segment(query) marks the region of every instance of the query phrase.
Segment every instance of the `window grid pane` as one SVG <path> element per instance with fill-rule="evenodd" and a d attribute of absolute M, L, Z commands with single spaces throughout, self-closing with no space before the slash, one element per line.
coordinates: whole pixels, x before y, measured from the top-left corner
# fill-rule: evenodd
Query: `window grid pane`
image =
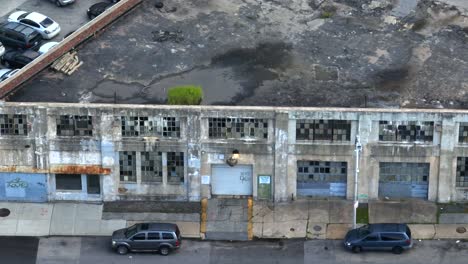
<path fill-rule="evenodd" d="M 379 140 L 382 141 L 412 142 L 433 142 L 434 122 L 407 121 L 379 121 Z"/>
<path fill-rule="evenodd" d="M 347 162 L 339 162 L 317 161 L 297 161 L 297 169 L 298 167 L 297 176 L 297 182 L 302 183 L 335 182 L 346 182 L 347 176 Z"/>
<path fill-rule="evenodd" d="M 27 130 L 27 120 L 26 115 L 12 114 L 0 114 L 0 135 L 22 135 L 26 136 L 28 131 Z"/>
<path fill-rule="evenodd" d="M 120 181 L 127 182 L 136 182 L 136 153 L 132 151 L 122 151 L 124 152 L 119 152 L 119 157 L 120 177 Z"/>
<path fill-rule="evenodd" d="M 56 119 L 57 127 L 57 135 L 62 136 L 92 136 L 93 125 L 91 116 L 82 116 L 74 115 L 76 116 L 66 115 L 61 115 Z"/>
<path fill-rule="evenodd" d="M 468 143 L 468 122 L 461 122 L 459 126 L 459 143 Z"/>
<path fill-rule="evenodd" d="M 209 138 L 228 139 L 254 138 L 257 139 L 268 139 L 268 121 L 264 119 L 244 118 L 209 118 Z"/>
<path fill-rule="evenodd" d="M 184 153 L 182 152 L 168 152 L 167 155 L 167 161 L 168 181 L 170 182 L 174 182 L 179 183 L 184 182 Z"/>
<path fill-rule="evenodd" d="M 457 161 L 456 178 L 456 187 L 468 187 L 468 157 L 457 157 Z"/>
<path fill-rule="evenodd" d="M 397 182 L 420 183 L 428 183 L 429 175 L 429 163 L 410 163 L 388 162 L 380 162 L 379 166 L 380 168 L 379 181 L 384 182 Z"/>
<path fill-rule="evenodd" d="M 338 141 L 350 141 L 351 133 L 351 121 L 345 120 L 308 120 L 302 119 L 296 121 L 296 140 L 315 140 Z"/>
<path fill-rule="evenodd" d="M 152 183 L 157 182 L 162 182 L 162 153 L 160 152 L 141 152 L 141 164 L 142 182 Z"/>
<path fill-rule="evenodd" d="M 137 136 L 158 136 L 156 137 L 179 138 L 180 136 L 180 120 L 176 117 L 156 117 L 134 116 L 121 116 L 121 126 L 122 136 L 130 137 Z"/>

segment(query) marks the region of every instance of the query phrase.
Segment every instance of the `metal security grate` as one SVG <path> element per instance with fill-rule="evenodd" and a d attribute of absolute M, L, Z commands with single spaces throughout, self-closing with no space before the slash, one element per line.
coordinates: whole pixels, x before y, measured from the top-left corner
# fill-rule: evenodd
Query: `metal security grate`
<path fill-rule="evenodd" d="M 57 135 L 62 136 L 93 136 L 93 124 L 91 116 L 82 116 L 74 115 L 76 116 L 68 115 L 62 115 L 57 118 Z"/>
<path fill-rule="evenodd" d="M 468 157 L 457 157 L 456 179 L 456 186 L 459 187 L 468 187 Z"/>
<path fill-rule="evenodd" d="M 26 115 L 10 114 L 0 114 L 0 135 L 22 135 L 26 136 L 28 132 L 27 127 L 27 120 Z"/>
<path fill-rule="evenodd" d="M 150 136 L 167 137 L 171 137 L 180 138 L 180 120 L 176 117 L 155 117 L 133 116 L 121 116 L 121 122 L 122 136 L 130 137 L 135 136 Z"/>
<path fill-rule="evenodd" d="M 382 141 L 412 142 L 433 142 L 434 122 L 405 121 L 379 121 L 379 140 Z"/>
<path fill-rule="evenodd" d="M 160 152 L 141 152 L 141 164 L 142 182 L 151 183 L 158 182 L 162 182 L 162 153 Z"/>
<path fill-rule="evenodd" d="M 296 125 L 296 140 L 317 140 L 340 141 L 350 141 L 351 131 L 351 121 L 345 120 L 297 120 Z"/>
<path fill-rule="evenodd" d="M 168 152 L 167 155 L 167 161 L 168 181 L 170 182 L 177 183 L 184 182 L 184 153 L 182 152 Z"/>
<path fill-rule="evenodd" d="M 125 182 L 136 182 L 136 152 L 132 151 L 122 151 L 124 152 L 119 152 L 119 159 L 120 177 L 120 181 Z"/>
<path fill-rule="evenodd" d="M 242 118 L 209 118 L 209 138 L 228 139 L 254 138 L 259 139 L 268 139 L 268 121 L 264 119 Z"/>
<path fill-rule="evenodd" d="M 429 163 L 409 163 L 387 162 L 380 162 L 380 168 L 379 181 L 384 182 L 406 182 L 423 183 L 427 183 L 429 178 Z"/>

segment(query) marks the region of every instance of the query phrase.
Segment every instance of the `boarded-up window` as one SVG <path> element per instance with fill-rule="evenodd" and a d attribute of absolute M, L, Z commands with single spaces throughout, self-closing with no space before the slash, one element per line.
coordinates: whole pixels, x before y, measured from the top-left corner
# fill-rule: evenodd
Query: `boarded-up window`
<path fill-rule="evenodd" d="M 167 161 L 168 181 L 170 182 L 177 183 L 184 182 L 184 153 L 182 152 L 168 152 L 167 155 Z"/>
<path fill-rule="evenodd" d="M 351 121 L 345 120 L 297 120 L 296 125 L 296 140 L 311 140 L 316 141 L 320 140 L 325 141 L 350 141 L 351 133 Z"/>
<path fill-rule="evenodd" d="M 209 118 L 209 138 L 220 139 L 241 139 L 245 138 L 260 139 L 268 139 L 268 121 L 264 119 L 244 118 Z"/>
<path fill-rule="evenodd" d="M 379 140 L 382 141 L 412 142 L 433 142 L 434 122 L 407 121 L 379 121 Z"/>
<path fill-rule="evenodd" d="M 26 115 L 10 114 L 0 114 L 0 135 L 22 135 L 26 136 L 28 132 L 27 129 L 27 120 Z"/>
<path fill-rule="evenodd" d="M 119 157 L 120 177 L 120 181 L 125 182 L 136 182 L 136 152 L 130 151 L 122 151 L 124 152 L 119 152 Z"/>
<path fill-rule="evenodd" d="M 56 185 L 56 189 L 59 190 L 77 191 L 81 191 L 82 189 L 82 184 L 81 175 L 79 174 L 57 174 L 55 175 Z"/>

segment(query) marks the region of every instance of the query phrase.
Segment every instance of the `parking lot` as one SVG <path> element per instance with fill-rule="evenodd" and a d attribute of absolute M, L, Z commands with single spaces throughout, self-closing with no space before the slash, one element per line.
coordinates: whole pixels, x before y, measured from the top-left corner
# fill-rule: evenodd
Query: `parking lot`
<path fill-rule="evenodd" d="M 54 20 L 60 25 L 61 29 L 60 33 L 51 40 L 44 40 L 43 43 L 54 41 L 58 42 L 60 41 L 69 34 L 73 32 L 88 22 L 89 20 L 86 14 L 86 10 L 94 3 L 100 2 L 100 0 L 79 0 L 72 4 L 67 6 L 57 7 L 54 2 L 47 0 L 17 0 L 13 1 L 2 1 L 0 11 L 0 22 L 6 21 L 9 15 L 13 12 L 18 10 L 32 12 L 37 12 L 47 16 Z M 0 68 L 4 68 L 4 66 L 0 64 Z"/>

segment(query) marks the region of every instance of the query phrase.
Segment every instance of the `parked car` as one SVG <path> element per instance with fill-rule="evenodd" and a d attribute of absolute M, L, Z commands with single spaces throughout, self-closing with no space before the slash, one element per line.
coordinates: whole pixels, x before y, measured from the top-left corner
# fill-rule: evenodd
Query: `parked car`
<path fill-rule="evenodd" d="M 93 19 L 114 5 L 114 4 L 118 2 L 118 0 L 112 0 L 108 2 L 101 2 L 94 4 L 87 10 L 87 14 L 90 19 Z"/>
<path fill-rule="evenodd" d="M 0 40 L 4 45 L 9 46 L 16 48 L 25 49 L 34 48 L 41 44 L 42 38 L 40 34 L 33 28 L 29 26 L 15 22 L 7 22 L 0 25 Z"/>
<path fill-rule="evenodd" d="M 127 228 L 117 230 L 112 233 L 112 248 L 116 250 L 120 254 L 124 255 L 130 251 L 158 251 L 162 255 L 168 255 L 170 251 L 179 248 L 181 244 L 181 238 L 179 229 L 176 224 L 164 223 L 140 223 Z"/>
<path fill-rule="evenodd" d="M 21 70 L 19 69 L 0 69 L 0 82 L 3 81 L 17 73 L 17 72 Z"/>
<path fill-rule="evenodd" d="M 9 22 L 17 22 L 26 25 L 30 26 L 40 33 L 44 39 L 50 39 L 54 37 L 59 34 L 60 30 L 59 24 L 50 18 L 42 14 L 36 12 L 16 11 L 9 16 L 8 19 Z"/>
<path fill-rule="evenodd" d="M 16 50 L 12 50 L 5 53 L 1 60 L 1 63 L 6 67 L 17 68 L 21 68 L 31 62 L 35 59 L 41 55 L 37 52 L 32 50 L 20 51 Z"/>
<path fill-rule="evenodd" d="M 38 52 L 41 54 L 43 54 L 47 52 L 60 43 L 58 42 L 48 42 L 44 44 L 38 49 Z"/>
<path fill-rule="evenodd" d="M 5 48 L 1 42 L 0 43 L 0 58 L 5 52 Z"/>
<path fill-rule="evenodd" d="M 406 224 L 392 224 L 369 224 L 356 229 L 350 230 L 346 235 L 344 242 L 345 247 L 352 250 L 354 253 L 358 253 L 364 250 L 382 250 L 389 249 L 396 254 L 401 254 L 403 251 L 411 248 L 413 244 L 411 237 L 411 232 L 409 228 Z"/>
<path fill-rule="evenodd" d="M 59 7 L 71 4 L 75 2 L 75 0 L 51 0 L 49 1 L 53 2 Z"/>

